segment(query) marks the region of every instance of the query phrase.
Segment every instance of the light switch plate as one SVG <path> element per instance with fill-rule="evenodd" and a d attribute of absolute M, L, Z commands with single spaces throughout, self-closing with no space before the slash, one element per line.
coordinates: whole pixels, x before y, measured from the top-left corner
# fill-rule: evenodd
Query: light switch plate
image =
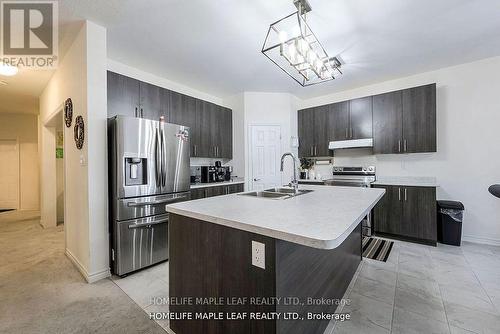
<path fill-rule="evenodd" d="M 265 269 L 265 244 L 259 242 L 253 241 L 251 242 L 252 250 L 252 265 L 253 265 L 260 268 Z"/>

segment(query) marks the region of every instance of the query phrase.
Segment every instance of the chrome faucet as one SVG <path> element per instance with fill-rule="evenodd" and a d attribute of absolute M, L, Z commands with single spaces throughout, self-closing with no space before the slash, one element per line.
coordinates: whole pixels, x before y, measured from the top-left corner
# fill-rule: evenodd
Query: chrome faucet
<path fill-rule="evenodd" d="M 293 162 L 293 179 L 290 183 L 290 184 L 293 188 L 295 193 L 298 193 L 298 183 L 297 176 L 296 159 L 293 153 L 289 152 L 284 154 L 283 154 L 281 158 L 281 166 L 280 171 L 283 172 L 284 168 L 284 161 L 286 156 L 290 156 L 292 158 Z"/>

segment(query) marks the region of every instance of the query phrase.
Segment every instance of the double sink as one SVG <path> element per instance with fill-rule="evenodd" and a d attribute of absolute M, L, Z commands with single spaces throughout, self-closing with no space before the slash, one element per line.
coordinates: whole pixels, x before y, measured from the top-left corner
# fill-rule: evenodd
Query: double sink
<path fill-rule="evenodd" d="M 314 191 L 312 190 L 303 190 L 303 189 L 295 191 L 293 188 L 278 187 L 276 188 L 272 188 L 261 191 L 256 191 L 244 193 L 239 193 L 238 195 L 264 198 L 275 199 L 286 199 L 294 197 Z"/>

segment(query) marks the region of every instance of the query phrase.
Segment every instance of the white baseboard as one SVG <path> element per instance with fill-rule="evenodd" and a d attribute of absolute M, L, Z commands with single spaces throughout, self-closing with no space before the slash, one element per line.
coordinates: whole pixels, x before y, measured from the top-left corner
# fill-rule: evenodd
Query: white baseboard
<path fill-rule="evenodd" d="M 111 277 L 110 268 L 106 268 L 91 274 L 89 276 L 88 274 L 87 282 L 89 283 L 93 283 L 105 278 Z"/>
<path fill-rule="evenodd" d="M 463 241 L 465 241 L 473 243 L 491 245 L 496 246 L 500 246 L 500 239 L 491 238 L 475 236 L 465 235 L 463 235 L 462 238 Z"/>
<path fill-rule="evenodd" d="M 66 248 L 65 253 L 67 256 L 73 263 L 77 268 L 84 278 L 88 283 L 92 283 L 96 282 L 100 280 L 111 276 L 110 269 L 108 268 L 89 274 L 87 270 L 85 268 L 71 252 L 67 249 Z"/>

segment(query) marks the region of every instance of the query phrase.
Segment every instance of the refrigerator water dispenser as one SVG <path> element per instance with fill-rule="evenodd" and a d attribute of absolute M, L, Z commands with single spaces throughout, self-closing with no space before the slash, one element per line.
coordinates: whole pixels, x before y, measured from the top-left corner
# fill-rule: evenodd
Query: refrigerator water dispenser
<path fill-rule="evenodd" d="M 143 185 L 147 184 L 147 158 L 134 158 L 127 157 L 125 160 L 125 186 Z"/>

